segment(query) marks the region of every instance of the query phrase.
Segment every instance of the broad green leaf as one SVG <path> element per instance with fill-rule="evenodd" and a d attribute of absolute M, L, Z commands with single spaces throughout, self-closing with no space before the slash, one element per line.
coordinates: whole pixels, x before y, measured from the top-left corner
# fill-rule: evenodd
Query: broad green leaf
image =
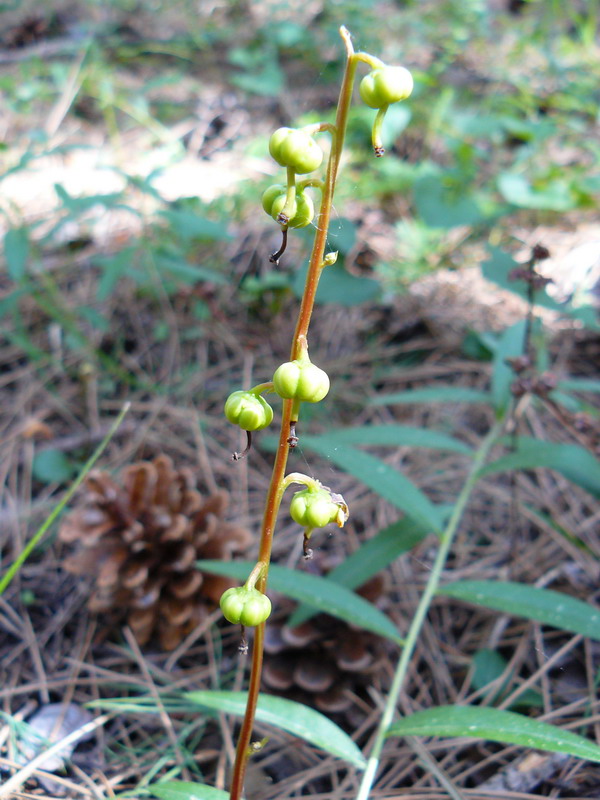
<path fill-rule="evenodd" d="M 485 216 L 475 198 L 464 185 L 459 185 L 446 174 L 440 173 L 425 175 L 414 182 L 413 194 L 414 203 L 418 213 L 423 221 L 432 228 L 450 228 L 461 225 L 474 225 L 483 221 Z"/>
<path fill-rule="evenodd" d="M 54 184 L 54 188 L 56 193 L 66 209 L 74 215 L 82 214 L 90 210 L 99 205 L 108 208 L 112 208 L 121 207 L 130 210 L 128 206 L 123 205 L 119 202 L 123 197 L 123 192 L 100 194 L 78 197 L 71 195 L 61 184 Z"/>
<path fill-rule="evenodd" d="M 558 211 L 567 211 L 577 206 L 577 199 L 568 183 L 560 179 L 546 181 L 542 189 L 534 189 L 524 176 L 511 173 L 502 173 L 498 179 L 498 189 L 506 201 L 521 208 Z"/>
<path fill-rule="evenodd" d="M 537 621 L 547 625 L 600 640 L 600 609 L 568 595 L 553 591 L 515 582 L 477 581 L 459 581 L 442 587 L 438 593 L 450 597 L 500 611 L 504 613 Z"/>
<path fill-rule="evenodd" d="M 471 454 L 472 450 L 469 446 L 451 436 L 436 431 L 415 427 L 400 425 L 370 425 L 366 426 L 331 430 L 327 433 L 319 436 L 318 441 L 325 443 L 330 443 L 332 447 L 339 443 L 398 447 L 403 446 L 418 447 L 445 450 L 466 454 Z M 317 437 L 304 436 L 303 443 L 307 440 L 317 440 Z"/>
<path fill-rule="evenodd" d="M 569 378 L 571 379 L 560 380 L 559 385 L 560 389 L 567 391 L 585 392 L 600 393 L 600 380 L 581 378 Z"/>
<path fill-rule="evenodd" d="M 523 353 L 525 330 L 525 321 L 521 320 L 505 330 L 499 338 L 497 348 L 494 356 L 491 391 L 493 404 L 499 414 L 505 412 L 511 400 L 510 386 L 515 379 L 515 374 L 511 367 L 506 363 L 506 359 L 519 356 Z"/>
<path fill-rule="evenodd" d="M 484 391 L 464 387 L 440 386 L 420 389 L 408 390 L 402 392 L 385 395 L 377 395 L 368 402 L 372 405 L 384 405 L 418 403 L 485 403 L 490 402 L 490 394 Z"/>
<path fill-rule="evenodd" d="M 324 438 L 304 436 L 301 441 L 302 446 L 313 450 L 327 458 L 362 482 L 420 524 L 435 532 L 440 533 L 443 526 L 442 512 L 428 497 L 400 472 L 376 457 L 345 444 L 330 444 Z"/>
<path fill-rule="evenodd" d="M 373 605 L 348 589 L 326 578 L 290 569 L 277 565 L 270 565 L 268 587 L 300 602 L 352 624 L 366 629 L 399 643 L 402 641 L 394 624 L 389 618 Z M 245 582 L 255 564 L 251 562 L 198 561 L 197 566 L 200 570 L 214 574 L 226 575 Z"/>
<path fill-rule="evenodd" d="M 587 450 L 579 445 L 544 441 L 529 437 L 519 437 L 517 441 L 517 450 L 485 466 L 481 472 L 482 476 L 504 471 L 523 469 L 546 468 L 554 470 L 560 473 L 569 480 L 589 492 L 596 497 L 600 497 L 600 462 Z"/>
<path fill-rule="evenodd" d="M 313 709 L 296 702 L 283 698 L 262 694 L 258 698 L 256 717 L 257 721 L 280 728 L 334 755 L 347 761 L 360 769 L 364 769 L 365 761 L 359 749 L 349 736 L 325 716 Z M 247 692 L 209 691 L 193 691 L 184 693 L 184 697 L 197 705 L 242 717 L 245 713 Z"/>
<path fill-rule="evenodd" d="M 185 781 L 174 780 L 149 785 L 148 788 L 153 796 L 162 800 L 229 800 L 229 792 L 224 791 L 208 785 L 204 784 Z"/>
<path fill-rule="evenodd" d="M 497 651 L 484 648 L 475 653 L 473 657 L 473 672 L 471 680 L 472 687 L 477 690 L 483 689 L 489 684 L 498 679 L 505 671 L 509 662 Z M 516 698 L 515 702 L 509 707 L 514 708 L 528 706 L 543 707 L 543 699 L 540 693 L 533 689 L 528 689 Z M 512 672 L 509 672 L 502 684 L 490 689 L 485 695 L 488 704 L 492 704 L 504 691 L 510 681 Z"/>
<path fill-rule="evenodd" d="M 223 241 L 231 238 L 226 226 L 224 223 L 210 220 L 189 211 L 174 209 L 170 209 L 159 213 L 165 219 L 176 234 L 183 239 L 187 241 L 199 240 L 200 241 Z"/>
<path fill-rule="evenodd" d="M 27 261 L 29 256 L 30 243 L 29 242 L 29 232 L 27 227 L 12 228 L 8 230 L 4 237 L 4 252 L 8 273 L 12 280 L 17 282 L 25 278 Z"/>
<path fill-rule="evenodd" d="M 341 255 L 345 255 L 349 253 L 355 245 L 357 237 L 357 231 L 356 224 L 348 218 L 343 217 L 339 217 L 332 220 L 330 226 L 328 234 L 328 249 L 338 251 Z M 326 269 L 323 276 L 327 273 Z"/>
<path fill-rule="evenodd" d="M 512 712 L 490 708 L 463 706 L 442 706 L 415 713 L 394 723 L 388 731 L 388 736 L 461 737 L 478 738 L 553 752 L 564 753 L 592 761 L 600 762 L 600 747 L 583 737 L 550 724 Z"/>
<path fill-rule="evenodd" d="M 250 73 L 229 73 L 228 80 L 233 84 L 244 91 L 268 97 L 274 97 L 280 94 L 283 90 L 285 82 L 283 73 L 276 62 L 271 62 L 262 69 L 254 71 Z"/>
<path fill-rule="evenodd" d="M 362 304 L 377 297 L 381 292 L 380 284 L 371 278 L 355 276 L 348 272 L 341 261 L 325 268 L 321 275 L 316 297 L 316 303 L 329 303 L 349 307 Z M 296 296 L 300 298 L 303 294 L 307 270 L 305 265 L 297 271 L 293 281 L 292 288 Z"/>
<path fill-rule="evenodd" d="M 358 588 L 373 576 L 388 566 L 400 555 L 409 550 L 425 538 L 428 531 L 409 518 L 405 518 L 398 521 L 382 530 L 371 539 L 366 542 L 327 575 L 328 580 L 333 581 L 349 589 Z M 314 615 L 314 611 L 310 607 L 302 605 L 291 616 L 288 623 L 291 627 L 299 625 Z"/>
<path fill-rule="evenodd" d="M 381 133 L 383 145 L 387 148 L 392 146 L 395 140 L 405 129 L 408 125 L 412 116 L 410 109 L 406 105 L 399 103 L 395 103 L 389 107 L 383 122 Z"/>
<path fill-rule="evenodd" d="M 181 258 L 173 258 L 168 256 L 156 254 L 155 258 L 155 262 L 159 271 L 169 272 L 174 278 L 188 284 L 193 284 L 202 281 L 206 281 L 218 284 L 226 284 L 227 280 L 224 275 L 214 270 L 200 265 L 190 263 Z"/>
<path fill-rule="evenodd" d="M 72 461 L 60 450 L 49 448 L 51 449 L 42 450 L 35 455 L 32 468 L 33 477 L 37 480 L 44 483 L 64 483 L 70 480 L 77 470 L 77 465 Z"/>

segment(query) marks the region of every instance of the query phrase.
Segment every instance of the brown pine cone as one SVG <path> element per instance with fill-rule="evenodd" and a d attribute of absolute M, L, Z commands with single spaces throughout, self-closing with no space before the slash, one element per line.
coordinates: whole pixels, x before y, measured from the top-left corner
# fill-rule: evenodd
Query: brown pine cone
<path fill-rule="evenodd" d="M 120 483 L 116 483 L 106 472 L 92 471 L 86 479 L 86 491 L 81 504 L 65 518 L 59 532 L 61 541 L 80 544 L 79 550 L 64 561 L 65 570 L 78 575 L 92 575 L 96 584 L 87 605 L 93 612 L 111 612 L 115 622 L 127 621 L 140 645 L 144 645 L 156 634 L 163 649 L 171 650 L 218 605 L 222 592 L 233 584 L 228 578 L 201 573 L 194 565 L 198 559 L 231 560 L 232 555 L 242 552 L 248 547 L 251 537 L 249 531 L 221 519 L 229 500 L 223 490 L 204 498 L 197 490 L 191 470 L 175 470 L 169 457 L 162 455 L 152 461 L 133 464 L 122 470 Z"/>
<path fill-rule="evenodd" d="M 338 714 L 353 726 L 358 724 L 362 715 L 355 698 L 364 696 L 366 687 L 382 674 L 383 640 L 370 632 L 352 628 L 341 621 L 324 614 L 319 614 L 294 629 L 270 619 L 265 630 L 265 651 L 268 655 L 263 664 L 263 682 L 266 690 L 312 706 L 329 716 Z M 357 592 L 374 604 L 383 594 L 386 584 L 385 576 L 381 574 L 371 579 Z"/>

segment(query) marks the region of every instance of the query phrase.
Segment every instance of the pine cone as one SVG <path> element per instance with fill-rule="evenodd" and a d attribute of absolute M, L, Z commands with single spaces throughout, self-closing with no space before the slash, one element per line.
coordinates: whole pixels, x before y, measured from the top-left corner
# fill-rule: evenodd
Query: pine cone
<path fill-rule="evenodd" d="M 381 639 L 368 631 L 355 629 L 323 613 L 294 628 L 270 620 L 265 630 L 265 650 L 269 655 L 263 663 L 263 681 L 267 691 L 285 696 L 316 708 L 328 715 L 339 714 L 355 727 L 361 714 L 353 696 L 362 696 L 365 688 L 381 670 L 383 652 Z M 383 594 L 386 583 L 384 575 L 377 575 L 356 591 L 371 602 L 375 602 Z"/>
<path fill-rule="evenodd" d="M 89 609 L 95 612 L 112 612 L 116 622 L 126 619 L 140 645 L 145 644 L 156 634 L 163 649 L 171 650 L 218 605 L 222 592 L 233 584 L 229 579 L 202 573 L 193 566 L 198 559 L 231 560 L 232 554 L 244 551 L 251 541 L 249 531 L 221 520 L 229 498 L 223 490 L 204 498 L 195 488 L 195 482 L 191 470 L 175 470 L 169 457 L 162 455 L 152 461 L 133 464 L 122 470 L 120 486 L 104 471 L 92 471 L 86 479 L 86 492 L 81 505 L 65 518 L 59 532 L 62 542 L 79 542 L 80 550 L 64 561 L 66 571 L 79 575 L 90 574 L 94 576 L 95 588 L 88 602 Z"/>

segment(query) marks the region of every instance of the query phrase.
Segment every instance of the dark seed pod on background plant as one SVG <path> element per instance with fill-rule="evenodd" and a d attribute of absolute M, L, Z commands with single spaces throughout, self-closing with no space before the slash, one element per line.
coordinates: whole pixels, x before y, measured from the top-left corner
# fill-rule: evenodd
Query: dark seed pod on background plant
<path fill-rule="evenodd" d="M 304 174 L 312 172 L 321 165 L 323 158 L 323 152 L 312 136 L 304 131 L 283 127 L 276 130 L 270 138 L 269 147 L 270 154 L 279 165 L 292 168 L 297 174 Z"/>
<path fill-rule="evenodd" d="M 224 408 L 224 412 L 228 421 L 247 431 L 256 431 L 267 427 L 273 419 L 273 410 L 263 398 L 249 391 L 240 390 L 232 393 L 227 399 Z"/>
<path fill-rule="evenodd" d="M 406 68 L 399 66 L 384 66 L 373 70 L 362 79 L 359 88 L 360 95 L 364 103 L 372 108 L 378 109 L 407 98 L 411 94 L 413 87 L 413 80 L 411 74 Z"/>
<path fill-rule="evenodd" d="M 271 603 L 268 597 L 256 589 L 243 586 L 230 588 L 221 596 L 220 606 L 224 616 L 230 623 L 253 627 L 259 625 L 267 619 L 271 612 Z"/>

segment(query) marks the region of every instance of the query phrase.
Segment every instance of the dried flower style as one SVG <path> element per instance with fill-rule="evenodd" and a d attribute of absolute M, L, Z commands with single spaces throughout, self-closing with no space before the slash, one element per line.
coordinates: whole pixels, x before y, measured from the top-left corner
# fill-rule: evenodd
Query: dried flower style
<path fill-rule="evenodd" d="M 197 559 L 230 560 L 233 555 L 244 551 L 250 542 L 250 532 L 222 519 L 229 498 L 223 490 L 204 497 L 197 491 L 191 470 L 176 470 L 169 456 L 162 455 L 151 461 L 132 464 L 122 471 L 120 485 L 105 472 L 93 471 L 86 480 L 86 491 L 81 504 L 63 522 L 59 535 L 62 541 L 81 545 L 79 551 L 64 560 L 65 570 L 78 575 L 94 575 L 95 587 L 88 602 L 90 610 L 100 613 L 111 612 L 114 621 L 126 620 L 139 644 L 145 644 L 156 634 L 162 649 L 171 650 L 218 605 L 220 595 L 233 584 L 226 578 L 205 574 L 194 568 Z"/>

